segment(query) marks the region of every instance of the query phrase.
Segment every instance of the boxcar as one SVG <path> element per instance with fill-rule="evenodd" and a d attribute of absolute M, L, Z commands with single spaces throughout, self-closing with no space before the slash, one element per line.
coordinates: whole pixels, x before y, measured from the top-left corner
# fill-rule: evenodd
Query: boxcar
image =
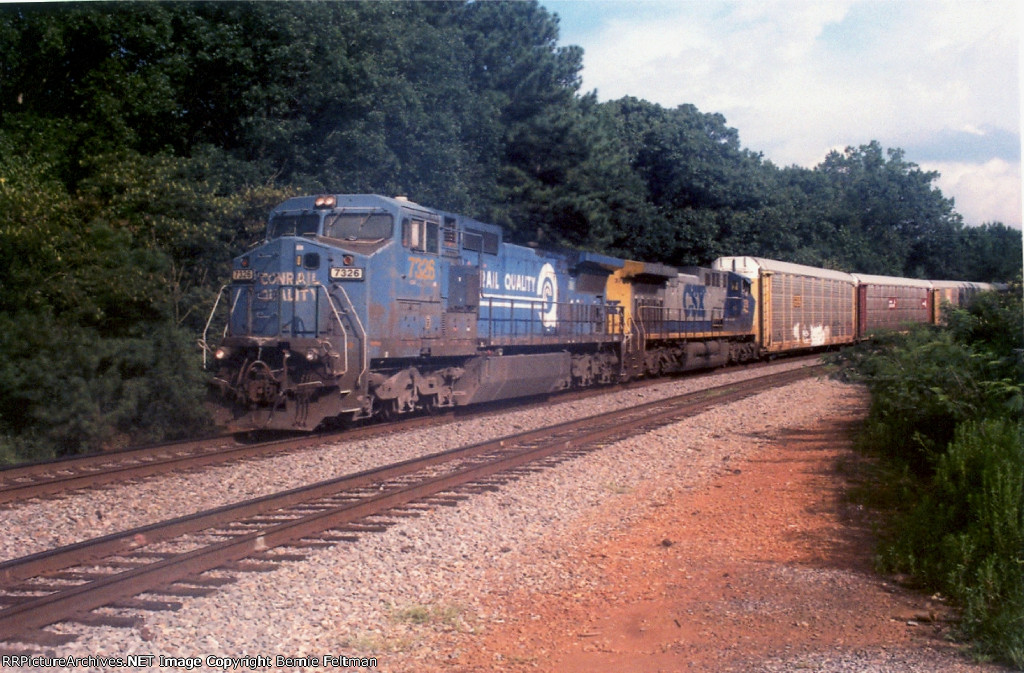
<path fill-rule="evenodd" d="M 713 269 L 736 272 L 750 280 L 758 309 L 755 328 L 763 352 L 774 353 L 855 342 L 857 335 L 856 303 L 857 281 L 852 274 L 755 257 L 737 256 L 719 258 L 712 263 Z"/>
<path fill-rule="evenodd" d="M 932 281 L 924 280 L 861 274 L 853 274 L 858 282 L 858 338 L 866 338 L 882 330 L 898 330 L 912 323 L 933 323 L 932 294 Z"/>
<path fill-rule="evenodd" d="M 962 281 L 934 280 L 930 282 L 932 286 L 932 323 L 939 324 L 943 322 L 942 313 L 943 305 L 948 304 L 955 308 L 966 305 L 978 292 L 1000 289 L 998 285 L 986 283 Z"/>

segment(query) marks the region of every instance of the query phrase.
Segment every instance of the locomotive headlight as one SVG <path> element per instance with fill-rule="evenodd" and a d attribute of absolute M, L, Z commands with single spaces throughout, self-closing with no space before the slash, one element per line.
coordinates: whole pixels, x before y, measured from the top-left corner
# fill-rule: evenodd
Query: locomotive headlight
<path fill-rule="evenodd" d="M 223 360 L 230 356 L 230 350 L 226 348 L 222 347 L 218 347 L 215 351 L 214 355 L 217 360 Z"/>
<path fill-rule="evenodd" d="M 313 362 L 319 359 L 319 355 L 315 349 L 309 349 L 306 353 L 306 358 L 309 362 Z"/>
<path fill-rule="evenodd" d="M 315 208 L 333 208 L 336 204 L 336 197 L 332 195 L 325 195 L 316 197 L 315 202 Z"/>

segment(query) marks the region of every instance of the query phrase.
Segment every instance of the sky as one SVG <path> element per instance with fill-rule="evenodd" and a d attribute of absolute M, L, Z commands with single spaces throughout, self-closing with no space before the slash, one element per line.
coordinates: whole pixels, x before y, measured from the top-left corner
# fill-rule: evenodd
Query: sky
<path fill-rule="evenodd" d="M 740 0 L 540 0 L 540 4 L 560 18 L 560 45 L 583 46 L 582 93 L 596 92 L 601 102 L 631 96 L 669 107 L 690 103 L 704 113 L 721 113 L 739 133 L 741 145 L 779 166 L 815 167 L 832 151 L 877 141 L 885 148 L 903 148 L 904 160 L 941 175 L 933 184 L 950 198 L 968 226 L 997 221 L 1020 230 L 1022 217 L 1021 144 L 1021 23 L 1024 17 L 1019 0 Z"/>

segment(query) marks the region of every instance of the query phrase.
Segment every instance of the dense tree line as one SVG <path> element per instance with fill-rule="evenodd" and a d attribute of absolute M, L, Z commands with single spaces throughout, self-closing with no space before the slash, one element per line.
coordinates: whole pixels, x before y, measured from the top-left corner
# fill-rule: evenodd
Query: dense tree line
<path fill-rule="evenodd" d="M 558 19 L 535 2 L 205 3 L 76 3 L 0 6 L 0 417 L 0 452 L 77 451 L 172 435 L 200 427 L 202 378 L 191 344 L 235 255 L 260 239 L 265 212 L 288 195 L 323 191 L 398 194 L 505 226 L 512 240 L 585 248 L 674 264 L 705 263 L 719 254 L 753 254 L 850 270 L 937 278 L 1006 279 L 1019 270 L 1021 235 L 998 223 L 966 228 L 949 200 L 932 185 L 936 177 L 874 142 L 831 154 L 815 169 L 779 168 L 742 146 L 723 116 L 685 105 L 671 110 L 633 97 L 604 103 L 581 91 L 582 49 L 558 46 Z"/>

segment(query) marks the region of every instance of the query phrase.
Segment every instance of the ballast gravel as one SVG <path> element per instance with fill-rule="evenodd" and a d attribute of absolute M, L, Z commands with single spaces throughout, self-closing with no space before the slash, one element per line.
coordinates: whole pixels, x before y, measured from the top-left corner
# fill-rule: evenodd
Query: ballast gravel
<path fill-rule="evenodd" d="M 199 472 L 170 474 L 96 490 L 81 491 L 46 499 L 35 499 L 0 510 L 0 525 L 5 533 L 0 540 L 0 561 L 233 503 L 340 476 L 522 431 L 601 413 L 633 404 L 639 399 L 648 401 L 806 365 L 806 360 L 781 362 L 768 367 L 683 379 L 636 390 L 613 393 L 584 400 L 552 404 L 490 417 L 471 419 L 437 427 L 356 442 L 325 445 L 321 448 L 206 468 Z"/>
<path fill-rule="evenodd" d="M 82 657 L 144 655 L 178 658 L 169 669 L 185 670 L 198 660 L 204 670 L 234 664 L 244 671 L 253 663 L 270 662 L 272 670 L 347 670 L 402 671 L 459 670 L 459 650 L 444 646 L 454 636 L 472 635 L 500 625 L 506 618 L 495 600 L 513 587 L 532 587 L 540 591 L 581 590 L 587 580 L 571 566 L 571 550 L 558 546 L 569 531 L 585 523 L 593 540 L 629 526 L 643 514 L 636 504 L 623 507 L 615 517 L 595 515 L 626 495 L 650 491 L 648 501 L 699 488 L 763 445 L 774 432 L 819 420 L 850 394 L 850 386 L 825 379 L 810 379 L 724 406 L 511 481 L 496 491 L 475 494 L 455 507 L 434 506 L 416 517 L 398 519 L 383 532 L 362 534 L 358 541 L 307 552 L 305 561 L 287 562 L 271 573 L 220 573 L 237 579 L 208 597 L 184 599 L 179 612 L 143 612 L 144 627 L 130 630 L 57 625 L 50 630 L 82 634 L 73 643 L 38 650 L 49 655 Z M 762 369 L 674 381 L 648 388 L 462 422 L 447 426 L 157 479 L 26 504 L 0 512 L 0 524 L 8 533 L 0 543 L 0 555 L 9 558 L 387 463 L 564 420 L 766 373 Z M 900 668 L 900 653 L 855 653 L 800 662 L 815 671 L 950 670 L 946 668 Z M 791 670 L 788 662 L 779 662 L 766 670 Z M 74 670 L 110 670 L 86 664 Z M 780 363 L 771 368 L 791 368 L 800 364 Z"/>

